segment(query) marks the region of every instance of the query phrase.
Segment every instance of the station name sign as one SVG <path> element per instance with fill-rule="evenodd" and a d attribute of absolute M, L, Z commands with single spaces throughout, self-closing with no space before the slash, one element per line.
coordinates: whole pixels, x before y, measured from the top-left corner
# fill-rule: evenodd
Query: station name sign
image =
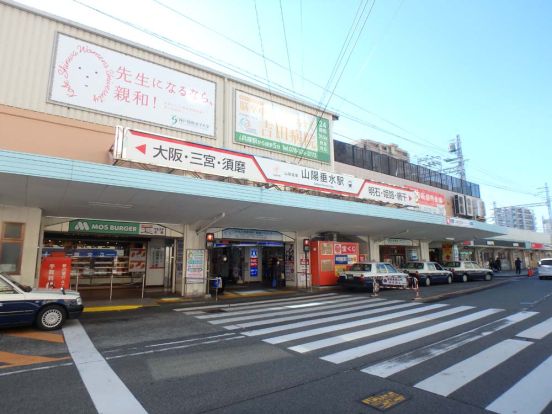
<path fill-rule="evenodd" d="M 114 159 L 134 162 L 205 174 L 241 179 L 253 182 L 271 184 L 304 189 L 350 197 L 382 203 L 418 208 L 418 194 L 415 190 L 375 182 L 348 175 L 305 167 L 267 158 L 189 142 L 170 137 L 156 135 L 126 128 L 118 127 L 113 153 Z"/>

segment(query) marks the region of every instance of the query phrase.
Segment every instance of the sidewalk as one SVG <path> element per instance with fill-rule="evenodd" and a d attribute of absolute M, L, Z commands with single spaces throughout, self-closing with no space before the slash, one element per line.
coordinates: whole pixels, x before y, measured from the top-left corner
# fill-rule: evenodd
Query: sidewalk
<path fill-rule="evenodd" d="M 227 289 L 224 294 L 217 296 L 205 295 L 204 297 L 184 298 L 179 295 L 160 291 L 147 291 L 144 299 L 137 297 L 128 297 L 108 299 L 99 297 L 88 292 L 82 295 L 86 313 L 98 312 L 122 311 L 177 303 L 184 305 L 192 305 L 197 306 L 230 301 L 236 303 L 255 298 L 269 299 L 311 295 L 334 292 L 339 293 L 344 292 L 340 286 L 324 286 L 326 287 L 298 288 L 292 287 L 279 289 L 261 288 L 255 288 L 249 289 L 245 288 Z M 492 281 L 474 281 L 466 283 L 441 284 L 428 287 L 421 287 L 418 292 L 410 289 L 403 290 L 385 289 L 380 291 L 378 296 L 385 298 L 426 302 L 436 301 L 492 288 L 509 282 L 516 277 L 528 277 L 527 269 L 523 269 L 521 275 L 516 275 L 515 271 L 504 271 L 495 273 Z"/>

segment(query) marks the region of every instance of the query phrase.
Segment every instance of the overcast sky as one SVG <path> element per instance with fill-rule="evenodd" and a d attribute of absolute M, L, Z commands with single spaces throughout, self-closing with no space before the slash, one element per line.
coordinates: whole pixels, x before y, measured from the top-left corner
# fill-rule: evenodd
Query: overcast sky
<path fill-rule="evenodd" d="M 552 67 L 552 2 L 545 0 L 228 0 L 55 0 L 21 0 L 24 4 L 166 52 L 320 106 L 340 115 L 340 120 L 334 123 L 334 138 L 348 142 L 364 138 L 396 144 L 410 152 L 412 162 L 425 155 L 450 157 L 446 150 L 457 134 L 461 136 L 468 180 L 480 184 L 488 215 L 492 216 L 492 203 L 503 206 L 544 202 L 541 189 L 546 182 L 552 187 L 552 85 L 550 71 Z M 542 216 L 547 216 L 546 208 L 538 206 L 535 210 L 539 229 Z"/>

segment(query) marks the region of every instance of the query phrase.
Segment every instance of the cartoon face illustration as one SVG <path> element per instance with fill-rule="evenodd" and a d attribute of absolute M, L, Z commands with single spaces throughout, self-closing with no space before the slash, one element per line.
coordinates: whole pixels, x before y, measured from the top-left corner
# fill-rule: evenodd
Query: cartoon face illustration
<path fill-rule="evenodd" d="M 66 95 L 74 99 L 76 104 L 88 105 L 91 103 L 103 102 L 104 98 L 108 96 L 111 84 L 111 71 L 107 62 L 100 53 L 87 46 L 79 46 L 71 52 L 71 53 L 60 67 L 63 72 L 63 80 L 61 88 L 65 89 Z"/>

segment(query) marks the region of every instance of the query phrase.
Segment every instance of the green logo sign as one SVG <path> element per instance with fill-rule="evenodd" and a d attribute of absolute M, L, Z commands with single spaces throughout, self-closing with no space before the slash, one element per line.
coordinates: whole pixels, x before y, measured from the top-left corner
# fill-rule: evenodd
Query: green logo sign
<path fill-rule="evenodd" d="M 77 220 L 69 221 L 69 232 L 91 233 L 114 234 L 129 234 L 136 235 L 140 234 L 140 223 L 126 222 L 91 220 L 83 220 L 81 219 Z"/>

